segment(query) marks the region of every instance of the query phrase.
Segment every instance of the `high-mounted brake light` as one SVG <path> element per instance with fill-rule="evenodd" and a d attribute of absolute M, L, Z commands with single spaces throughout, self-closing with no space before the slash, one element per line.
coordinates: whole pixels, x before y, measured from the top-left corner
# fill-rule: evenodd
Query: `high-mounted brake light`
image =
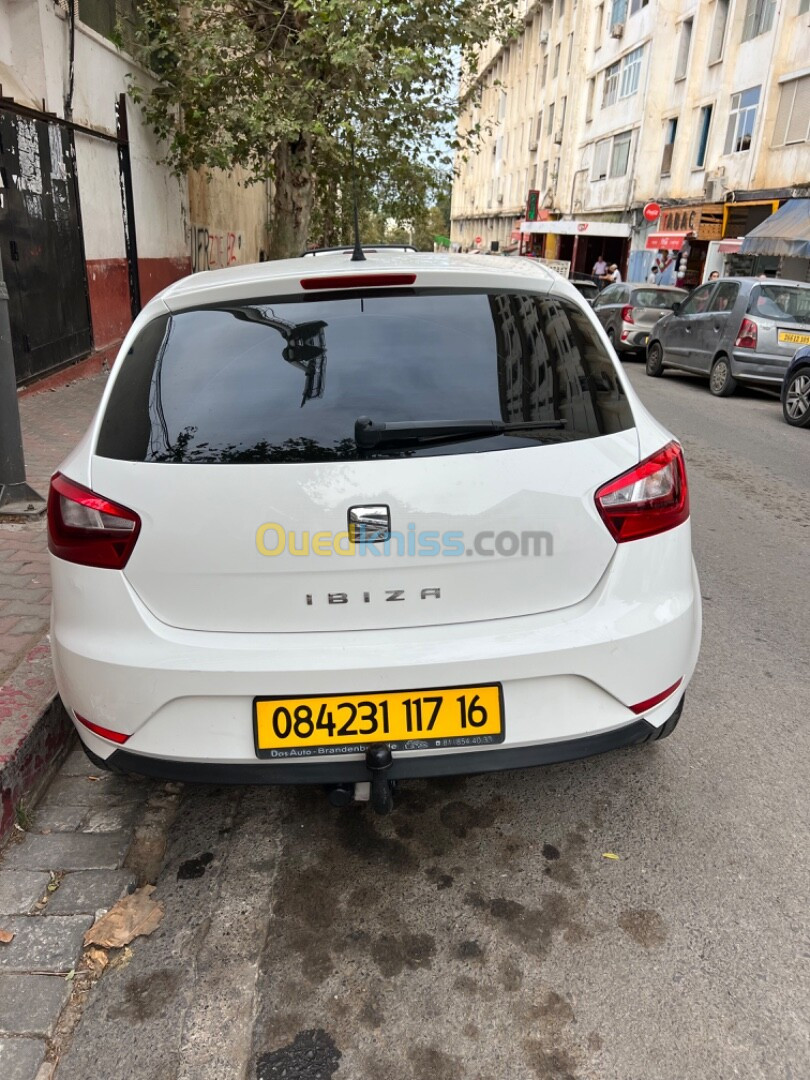
<path fill-rule="evenodd" d="M 140 518 L 133 512 L 56 473 L 51 480 L 48 501 L 48 544 L 50 552 L 64 560 L 82 565 L 122 570 L 132 553 L 141 525 Z"/>
<path fill-rule="evenodd" d="M 682 451 L 679 444 L 675 440 L 625 473 L 599 488 L 595 496 L 597 510 L 617 543 L 653 536 L 682 524 L 689 518 L 688 486 Z"/>
<path fill-rule="evenodd" d="M 744 317 L 735 344 L 736 348 L 756 349 L 758 340 L 758 328 L 756 323 L 750 319 Z"/>
<path fill-rule="evenodd" d="M 126 742 L 130 736 L 101 726 L 88 720 L 79 714 L 74 712 L 76 720 L 95 734 L 101 737 L 118 744 L 122 744 Z"/>
<path fill-rule="evenodd" d="M 364 274 L 349 274 L 309 277 L 300 280 L 301 287 L 306 291 L 315 290 L 323 291 L 330 290 L 406 286 L 413 285 L 416 280 L 416 273 L 366 273 Z"/>
<path fill-rule="evenodd" d="M 621 318 L 624 323 L 634 324 L 633 312 L 634 308 L 630 305 L 624 305 L 621 310 Z"/>

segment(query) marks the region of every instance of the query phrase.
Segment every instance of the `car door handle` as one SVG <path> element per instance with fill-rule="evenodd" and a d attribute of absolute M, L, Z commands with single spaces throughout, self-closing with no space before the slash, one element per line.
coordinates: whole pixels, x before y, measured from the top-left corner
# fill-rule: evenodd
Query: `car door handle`
<path fill-rule="evenodd" d="M 713 328 L 716 333 L 719 332 L 720 332 L 721 328 L 719 325 L 714 325 L 714 327 Z"/>
<path fill-rule="evenodd" d="M 686 334 L 690 334 L 691 333 L 691 329 L 689 326 L 685 326 L 684 329 Z"/>

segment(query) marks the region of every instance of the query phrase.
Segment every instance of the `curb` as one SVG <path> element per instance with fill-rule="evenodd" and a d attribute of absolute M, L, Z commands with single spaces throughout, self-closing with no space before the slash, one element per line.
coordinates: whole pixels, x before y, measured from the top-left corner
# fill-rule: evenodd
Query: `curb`
<path fill-rule="evenodd" d="M 25 657 L 0 688 L 0 845 L 14 827 L 18 807 L 35 801 L 60 763 L 71 743 L 74 729 L 58 695 L 51 666 L 49 639 L 47 634 Z"/>

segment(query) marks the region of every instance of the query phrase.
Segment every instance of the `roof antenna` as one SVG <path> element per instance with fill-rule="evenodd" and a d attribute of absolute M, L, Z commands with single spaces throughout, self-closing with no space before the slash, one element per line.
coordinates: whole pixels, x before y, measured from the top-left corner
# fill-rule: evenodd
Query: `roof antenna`
<path fill-rule="evenodd" d="M 350 142 L 351 150 L 352 173 L 353 185 L 353 202 L 354 224 L 355 246 L 350 261 L 367 261 L 362 249 L 360 238 L 358 210 L 357 178 L 355 156 L 354 136 L 352 134 Z"/>

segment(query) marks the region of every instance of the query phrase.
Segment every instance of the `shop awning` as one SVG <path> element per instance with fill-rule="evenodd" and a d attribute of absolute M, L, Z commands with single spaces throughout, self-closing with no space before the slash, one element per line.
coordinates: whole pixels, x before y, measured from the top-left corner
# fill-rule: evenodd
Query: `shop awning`
<path fill-rule="evenodd" d="M 521 223 L 520 230 L 525 234 L 529 233 L 536 234 L 575 235 L 625 238 L 630 236 L 630 225 L 625 223 L 596 221 L 585 221 L 573 219 L 566 220 L 528 221 Z"/>
<path fill-rule="evenodd" d="M 695 234 L 690 231 L 675 231 L 671 232 L 655 232 L 648 235 L 645 246 L 647 250 L 680 251 L 683 247 L 686 240 Z"/>
<path fill-rule="evenodd" d="M 810 258 L 810 199 L 790 199 L 778 210 L 750 232 L 743 240 L 740 250 L 742 254 Z"/>
<path fill-rule="evenodd" d="M 743 241 L 743 239 L 738 237 L 739 238 L 727 238 L 719 242 L 718 247 L 719 254 L 734 254 L 739 252 Z"/>

